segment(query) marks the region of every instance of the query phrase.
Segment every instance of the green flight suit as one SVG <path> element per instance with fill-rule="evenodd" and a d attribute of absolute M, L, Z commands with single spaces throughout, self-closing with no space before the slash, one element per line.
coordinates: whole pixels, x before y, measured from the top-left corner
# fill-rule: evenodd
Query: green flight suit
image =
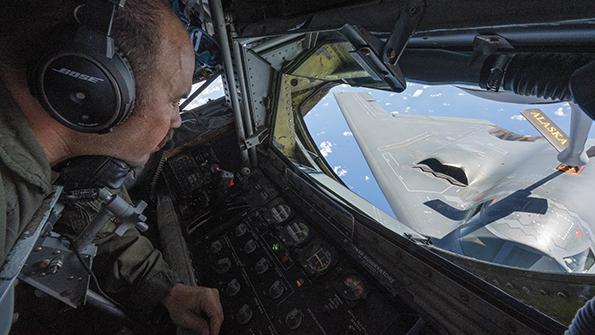
<path fill-rule="evenodd" d="M 4 263 L 6 256 L 22 232 L 38 225 L 41 217 L 48 210 L 47 205 L 52 191 L 52 171 L 42 148 L 35 138 L 26 118 L 2 83 L 0 82 L 0 264 Z M 96 242 L 98 246 L 98 255 L 93 270 L 104 284 L 104 289 L 108 294 L 112 293 L 141 317 L 149 314 L 166 295 L 169 290 L 178 281 L 176 275 L 164 260 L 160 252 L 153 247 L 150 241 L 135 229 L 130 229 L 122 238 L 109 231 L 115 226 L 112 222 L 102 232 Z M 94 216 L 91 204 L 82 204 L 73 208 L 67 208 L 60 224 L 70 228 L 72 232 L 76 232 Z M 82 215 L 86 220 L 69 221 L 78 216 Z"/>

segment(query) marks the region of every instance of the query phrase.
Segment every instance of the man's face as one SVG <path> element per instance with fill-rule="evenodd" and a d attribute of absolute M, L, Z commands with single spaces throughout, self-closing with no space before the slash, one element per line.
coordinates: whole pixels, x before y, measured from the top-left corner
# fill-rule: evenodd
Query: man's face
<path fill-rule="evenodd" d="M 159 58 L 159 65 L 154 76 L 154 81 L 151 85 L 149 92 L 145 92 L 143 101 L 137 105 L 130 118 L 123 124 L 115 128 L 111 134 L 101 136 L 110 137 L 110 141 L 114 147 L 108 149 L 113 150 L 110 155 L 124 160 L 134 166 L 143 166 L 151 154 L 159 150 L 171 137 L 173 129 L 180 126 L 179 103 L 180 99 L 188 95 L 191 88 L 194 68 L 194 52 L 187 34 L 179 22 L 163 27 L 163 33 L 164 37 L 161 46 L 161 54 Z"/>

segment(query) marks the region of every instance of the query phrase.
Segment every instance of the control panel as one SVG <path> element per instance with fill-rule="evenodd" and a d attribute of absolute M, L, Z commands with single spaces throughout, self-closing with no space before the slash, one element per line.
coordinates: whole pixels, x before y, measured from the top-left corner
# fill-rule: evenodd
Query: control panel
<path fill-rule="evenodd" d="M 340 250 L 332 240 L 316 227 L 316 223 L 297 212 L 266 177 L 257 172 L 241 180 L 240 190 L 235 190 L 234 201 L 243 203 L 242 209 L 232 219 L 216 224 L 204 224 L 196 226 L 197 218 L 204 216 L 200 207 L 195 207 L 196 213 L 191 214 L 186 200 L 180 199 L 182 203 L 178 211 L 186 213 L 185 230 L 188 234 L 187 241 L 200 285 L 219 288 L 225 316 L 221 334 L 415 334 L 419 331 L 420 317 L 407 304 L 389 295 L 359 266 Z"/>

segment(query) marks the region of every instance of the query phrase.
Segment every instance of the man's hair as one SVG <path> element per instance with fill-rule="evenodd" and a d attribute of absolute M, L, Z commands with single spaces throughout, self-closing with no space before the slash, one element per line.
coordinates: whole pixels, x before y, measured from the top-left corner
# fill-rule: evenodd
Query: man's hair
<path fill-rule="evenodd" d="M 50 50 L 56 41 L 54 33 L 62 27 L 76 24 L 74 17 L 74 9 L 83 2 L 79 0 L 5 0 L 0 15 L 0 63 L 5 66 L 24 71 Z M 149 93 L 153 74 L 157 67 L 160 53 L 161 30 L 159 26 L 165 7 L 161 0 L 127 0 L 125 7 L 118 10 L 112 29 L 112 35 L 120 52 L 124 54 L 132 67 L 137 85 L 137 103 L 142 103 L 143 96 Z"/>

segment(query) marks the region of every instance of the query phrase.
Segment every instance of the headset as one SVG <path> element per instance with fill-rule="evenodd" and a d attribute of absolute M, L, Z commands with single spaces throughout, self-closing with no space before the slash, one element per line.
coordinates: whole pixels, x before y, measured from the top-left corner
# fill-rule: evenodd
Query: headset
<path fill-rule="evenodd" d="M 136 85 L 132 69 L 124 55 L 119 52 L 111 36 L 112 23 L 117 10 L 125 5 L 126 0 L 88 0 L 76 9 L 73 14 L 79 24 L 63 28 L 56 34 L 58 42 L 53 45 L 50 51 L 28 68 L 29 86 L 32 93 L 51 116 L 63 125 L 80 132 L 101 134 L 110 132 L 113 127 L 123 122 L 130 114 L 134 105 L 136 94 Z"/>

